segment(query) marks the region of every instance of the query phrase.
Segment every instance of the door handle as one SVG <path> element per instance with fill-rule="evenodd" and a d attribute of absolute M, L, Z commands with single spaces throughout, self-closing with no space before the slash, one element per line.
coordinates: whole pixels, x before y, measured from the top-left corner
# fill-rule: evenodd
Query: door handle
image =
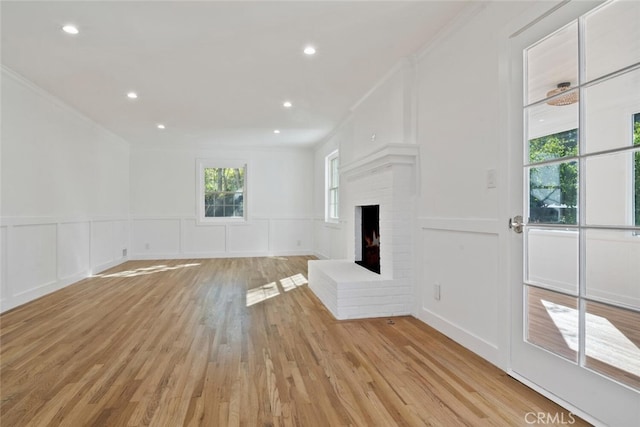
<path fill-rule="evenodd" d="M 523 221 L 523 217 L 519 215 L 516 216 L 512 218 L 509 218 L 509 222 L 508 224 L 510 229 L 519 234 L 522 233 L 524 225 L 525 225 Z"/>

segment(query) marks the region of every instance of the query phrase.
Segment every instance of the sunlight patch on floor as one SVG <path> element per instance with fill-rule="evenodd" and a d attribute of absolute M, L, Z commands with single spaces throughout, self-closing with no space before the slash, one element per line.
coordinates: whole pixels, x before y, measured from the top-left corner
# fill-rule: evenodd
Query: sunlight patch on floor
<path fill-rule="evenodd" d="M 277 282 L 279 282 L 285 292 L 287 292 L 298 287 L 300 287 L 308 283 L 307 279 L 304 275 L 299 273 L 264 285 L 253 289 L 249 289 L 246 293 L 246 306 L 249 307 L 274 297 L 280 295 L 280 291 Z"/>
<path fill-rule="evenodd" d="M 279 295 L 280 293 L 277 286 L 276 282 L 272 282 L 259 287 L 248 290 L 246 294 L 246 306 L 249 307 L 256 304 Z"/>
<path fill-rule="evenodd" d="M 297 274 L 292 276 L 281 279 L 280 278 L 280 282 L 285 292 L 287 292 L 291 290 L 309 283 L 303 274 Z"/>
<path fill-rule="evenodd" d="M 586 313 L 586 339 L 585 348 L 587 356 L 601 361 L 640 377 L 640 349 L 626 336 L 607 319 L 590 313 Z M 578 339 L 578 310 L 544 300 L 541 300 L 553 322 L 561 333 L 567 345 L 577 353 L 579 348 Z"/>
<path fill-rule="evenodd" d="M 107 274 L 100 274 L 92 275 L 91 277 L 107 278 L 128 277 L 133 277 L 152 274 L 162 272 L 175 270 L 185 268 L 199 266 L 201 263 L 192 263 L 190 264 L 182 264 L 173 266 L 161 265 L 157 265 L 149 267 L 143 267 L 133 270 L 129 270 L 123 271 Z"/>

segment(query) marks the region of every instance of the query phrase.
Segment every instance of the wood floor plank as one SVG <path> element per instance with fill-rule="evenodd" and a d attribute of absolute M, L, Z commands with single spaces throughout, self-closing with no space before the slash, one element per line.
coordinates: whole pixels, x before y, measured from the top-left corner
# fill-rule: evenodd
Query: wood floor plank
<path fill-rule="evenodd" d="M 412 317 L 336 321 L 306 285 L 308 256 L 193 260 L 132 261 L 0 315 L 0 425 L 5 426 L 181 426 L 508 426 L 527 425 L 525 415 L 529 412 L 561 413 L 566 420 L 569 413 L 511 378 L 498 369 Z M 577 419 L 576 426 L 587 424 Z"/>

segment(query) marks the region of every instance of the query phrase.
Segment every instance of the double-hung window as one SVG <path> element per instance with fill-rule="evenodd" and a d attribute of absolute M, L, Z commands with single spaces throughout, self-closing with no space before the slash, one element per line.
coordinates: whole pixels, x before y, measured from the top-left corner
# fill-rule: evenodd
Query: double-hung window
<path fill-rule="evenodd" d="M 338 151 L 336 150 L 327 156 L 325 161 L 326 191 L 326 199 L 325 220 L 328 222 L 338 222 L 339 218 L 339 160 Z"/>
<path fill-rule="evenodd" d="M 239 161 L 220 161 L 208 159 L 199 159 L 197 167 L 198 190 L 197 194 L 198 206 L 198 219 L 200 223 L 213 222 L 224 220 L 246 220 L 246 174 L 247 168 L 246 163 Z"/>

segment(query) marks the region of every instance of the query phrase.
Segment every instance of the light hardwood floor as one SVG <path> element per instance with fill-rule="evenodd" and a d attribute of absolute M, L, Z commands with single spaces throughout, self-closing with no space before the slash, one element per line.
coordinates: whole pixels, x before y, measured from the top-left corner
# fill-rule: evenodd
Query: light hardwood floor
<path fill-rule="evenodd" d="M 569 420 L 569 413 L 416 319 L 408 317 L 337 322 L 305 285 L 308 257 L 262 258 L 129 262 L 1 315 L 1 426 L 91 425 L 114 426 L 268 426 L 285 425 L 308 426 L 444 426 L 467 425 L 525 426 L 527 412 L 561 414 L 555 419 Z M 574 426 L 587 424 L 577 418 Z"/>

